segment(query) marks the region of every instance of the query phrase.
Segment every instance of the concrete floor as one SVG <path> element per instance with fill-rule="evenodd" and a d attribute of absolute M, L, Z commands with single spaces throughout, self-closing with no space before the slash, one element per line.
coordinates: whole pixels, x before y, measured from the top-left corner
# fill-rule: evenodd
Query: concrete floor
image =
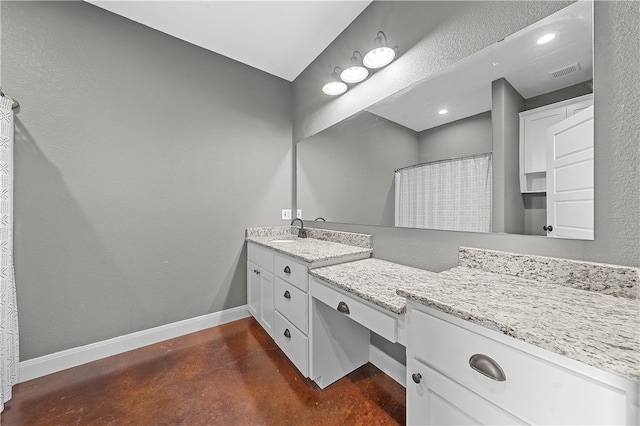
<path fill-rule="evenodd" d="M 405 423 L 405 389 L 371 364 L 367 364 L 323 390 L 308 379 L 304 378 L 252 317 L 145 347 L 16 385 L 1 417 L 2 425 L 109 425 L 326 425 L 396 425 Z"/>

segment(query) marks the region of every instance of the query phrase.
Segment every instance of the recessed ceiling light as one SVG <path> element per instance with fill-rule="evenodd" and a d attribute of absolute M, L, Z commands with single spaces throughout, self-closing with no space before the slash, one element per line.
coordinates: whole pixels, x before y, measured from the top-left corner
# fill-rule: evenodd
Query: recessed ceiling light
<path fill-rule="evenodd" d="M 550 33 L 548 34 L 547 34 L 538 39 L 537 44 L 541 45 L 549 42 L 555 38 L 555 34 L 554 33 Z"/>
<path fill-rule="evenodd" d="M 448 112 L 448 110 L 447 109 L 443 109 L 438 112 L 441 115 L 447 114 Z"/>

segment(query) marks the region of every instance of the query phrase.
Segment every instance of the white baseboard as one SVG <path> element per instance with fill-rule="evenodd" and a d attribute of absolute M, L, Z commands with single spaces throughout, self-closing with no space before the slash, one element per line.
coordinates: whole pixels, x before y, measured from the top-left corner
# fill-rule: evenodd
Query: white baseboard
<path fill-rule="evenodd" d="M 375 346 L 371 345 L 370 346 L 369 354 L 370 362 L 401 385 L 406 388 L 406 366 L 396 360 Z"/>
<path fill-rule="evenodd" d="M 166 340 L 245 318 L 250 315 L 247 309 L 247 304 L 237 307 L 176 322 L 98 342 L 62 351 L 25 361 L 19 363 L 19 382 L 23 382 L 114 355 Z"/>

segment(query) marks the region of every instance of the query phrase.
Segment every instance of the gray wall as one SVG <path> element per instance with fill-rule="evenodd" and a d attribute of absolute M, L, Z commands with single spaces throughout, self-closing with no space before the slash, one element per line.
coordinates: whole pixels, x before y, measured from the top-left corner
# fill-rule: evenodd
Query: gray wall
<path fill-rule="evenodd" d="M 279 224 L 280 209 L 290 205 L 291 179 L 291 128 L 290 83 L 168 36 L 82 2 L 2 2 L 2 7 L 2 86 L 6 93 L 20 101 L 22 107 L 16 119 L 15 166 L 15 258 L 22 360 L 245 304 L 246 300 L 246 255 L 244 249 L 244 231 L 247 226 Z"/>
<path fill-rule="evenodd" d="M 470 156 L 487 153 L 492 151 L 493 138 L 491 122 L 491 112 L 489 111 L 426 130 L 419 133 L 419 162 L 421 163 L 453 158 Z"/>
<path fill-rule="evenodd" d="M 395 198 L 394 169 L 417 163 L 418 156 L 418 135 L 411 130 L 368 112 L 362 112 L 356 116 L 334 126 L 298 144 L 297 149 L 298 164 L 297 169 L 298 188 L 297 207 L 303 209 L 303 218 L 312 220 L 319 216 L 324 217 L 327 221 L 389 226 L 394 226 Z"/>
<path fill-rule="evenodd" d="M 493 177 L 492 210 L 492 232 L 498 232 L 516 234 L 525 234 L 525 218 L 524 205 L 521 193 L 519 178 L 519 113 L 524 110 L 524 100 L 505 78 L 492 82 L 492 103 L 491 120 L 493 131 Z"/>
<path fill-rule="evenodd" d="M 413 266 L 439 271 L 456 265 L 459 245 L 635 266 L 640 266 L 640 181 L 639 120 L 637 94 L 640 90 L 640 82 L 637 77 L 640 39 L 639 27 L 640 2 L 599 2 L 595 4 L 595 69 L 594 74 L 595 114 L 595 241 L 560 240 L 534 236 L 471 233 L 333 224 L 322 225 L 331 228 L 372 234 L 374 238 L 374 256 Z M 332 44 L 323 54 L 322 61 L 312 63 L 294 83 L 294 136 L 319 130 L 327 123 L 335 123 L 368 105 L 372 98 L 381 99 L 398 91 L 398 80 L 410 84 L 530 24 L 568 3 L 544 2 L 477 2 L 472 4 L 453 2 L 460 12 L 438 27 L 425 20 L 426 37 L 396 61 L 353 90 L 335 99 L 325 100 L 317 84 L 311 84 L 308 78 L 330 57 L 338 58 L 342 53 L 334 50 Z M 335 44 L 346 45 L 350 41 L 340 36 Z M 366 28 L 365 23 L 356 20 L 356 28 Z M 443 2 L 433 2 L 430 7 L 437 9 Z M 315 101 L 317 108 L 308 108 Z M 351 35 L 354 45 L 358 40 Z"/>

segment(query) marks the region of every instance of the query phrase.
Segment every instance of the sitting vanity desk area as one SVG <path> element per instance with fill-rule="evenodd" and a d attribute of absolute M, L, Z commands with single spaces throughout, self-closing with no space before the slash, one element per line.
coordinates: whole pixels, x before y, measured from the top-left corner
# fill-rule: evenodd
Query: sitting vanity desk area
<path fill-rule="evenodd" d="M 439 273 L 435 273 L 372 258 L 308 269 L 306 354 L 307 368 L 303 373 L 323 388 L 369 361 L 370 331 L 406 347 L 407 423 L 416 424 L 638 424 L 640 408 L 640 352 L 638 308 L 638 269 L 473 249 L 460 248 L 458 267 Z M 287 355 L 286 342 L 275 332 L 275 340 Z"/>

